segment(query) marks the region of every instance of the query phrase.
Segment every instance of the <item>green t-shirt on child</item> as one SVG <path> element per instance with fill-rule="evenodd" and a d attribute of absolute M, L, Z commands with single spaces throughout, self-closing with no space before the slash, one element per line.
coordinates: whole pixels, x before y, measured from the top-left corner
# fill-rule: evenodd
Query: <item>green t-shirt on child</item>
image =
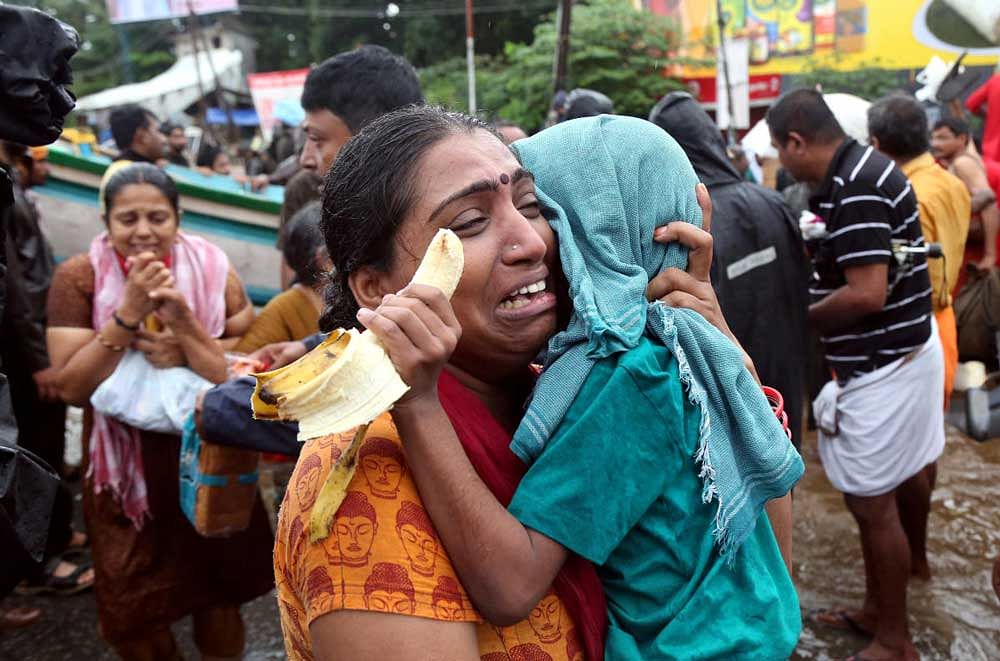
<path fill-rule="evenodd" d="M 799 602 L 765 513 L 739 550 L 731 567 L 725 563 L 713 538 L 717 502 L 702 503 L 702 484 L 694 458 L 699 442 L 700 413 L 686 398 L 674 354 L 661 344 L 644 338 L 636 348 L 597 362 L 560 426 L 521 482 L 508 509 L 523 523 L 597 564 L 608 602 L 609 630 L 605 653 L 607 661 L 663 659 L 787 659 L 792 652 L 802 629 Z"/>

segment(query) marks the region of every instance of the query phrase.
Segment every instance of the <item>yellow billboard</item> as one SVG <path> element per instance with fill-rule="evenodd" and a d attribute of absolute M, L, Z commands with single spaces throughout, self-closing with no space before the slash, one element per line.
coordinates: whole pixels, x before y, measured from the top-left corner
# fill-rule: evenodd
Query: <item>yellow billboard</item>
<path fill-rule="evenodd" d="M 922 69 L 934 54 L 946 61 L 954 60 L 963 51 L 970 53 L 963 62 L 968 65 L 995 65 L 1000 55 L 1000 0 L 719 0 L 726 23 L 726 35 L 748 38 L 750 45 L 750 75 L 795 74 L 813 66 L 852 70 L 873 66 L 894 69 Z M 697 59 L 714 60 L 717 43 L 717 0 L 645 0 L 644 5 L 654 13 L 673 17 L 679 21 L 686 45 L 684 54 Z M 714 76 L 714 68 L 686 67 L 680 74 L 686 77 Z"/>

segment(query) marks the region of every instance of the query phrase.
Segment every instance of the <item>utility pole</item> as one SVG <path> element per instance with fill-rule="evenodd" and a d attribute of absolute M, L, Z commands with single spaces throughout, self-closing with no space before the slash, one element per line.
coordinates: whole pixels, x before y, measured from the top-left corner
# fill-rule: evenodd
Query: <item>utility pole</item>
<path fill-rule="evenodd" d="M 197 20 L 193 8 L 189 1 L 188 29 L 191 35 L 194 57 L 197 85 L 199 92 L 199 100 L 197 104 L 201 118 L 204 130 L 208 132 L 218 144 L 222 144 L 222 142 L 212 126 L 207 122 L 206 99 L 206 93 L 201 69 L 200 56 L 199 34 Z M 207 54 L 210 62 L 211 56 Z"/>
<path fill-rule="evenodd" d="M 466 45 L 467 65 L 469 114 L 474 116 L 477 110 L 476 99 L 476 88 L 474 54 L 474 28 L 472 0 L 466 0 Z"/>
<path fill-rule="evenodd" d="M 721 0 L 716 0 L 717 19 L 719 42 L 719 64 L 722 67 L 727 100 L 727 107 L 729 118 L 728 126 L 726 130 L 728 146 L 736 144 L 734 124 L 735 119 L 734 110 L 733 90 L 730 81 L 728 63 L 728 59 L 726 55 L 725 40 L 725 19 L 722 9 Z"/>
<path fill-rule="evenodd" d="M 133 67 L 130 58 L 130 49 L 128 36 L 124 24 L 116 24 L 114 27 L 118 35 L 119 39 L 124 77 L 125 83 L 134 83 L 135 79 Z"/>
<path fill-rule="evenodd" d="M 204 101 L 206 94 L 202 75 L 199 51 L 200 49 L 199 42 L 195 37 L 197 28 L 195 24 L 195 19 L 193 11 L 189 14 L 188 21 L 188 30 L 191 35 L 193 50 L 197 85 L 199 93 L 199 100 L 198 104 L 201 110 L 203 122 L 205 120 Z"/>
<path fill-rule="evenodd" d="M 559 5 L 557 11 L 558 35 L 554 71 L 554 93 L 565 88 L 567 64 L 570 40 L 572 0 L 559 0 Z"/>
<path fill-rule="evenodd" d="M 307 34 L 308 43 L 307 48 L 311 62 L 320 62 L 324 60 L 323 40 L 326 35 L 329 28 L 328 23 L 319 17 L 320 7 L 320 0 L 307 0 L 308 17 L 310 28 Z"/>
<path fill-rule="evenodd" d="M 188 0 L 189 16 L 189 26 L 192 31 L 192 42 L 194 46 L 196 70 L 199 82 L 199 92 L 204 100 L 205 92 L 202 82 L 199 55 L 199 42 L 206 56 L 215 85 L 217 99 L 227 118 L 227 137 L 231 140 L 235 140 L 237 135 L 235 124 L 231 110 L 212 58 L 212 50 L 200 29 L 199 19 L 195 13 L 192 0 Z M 218 137 L 207 121 L 207 115 L 203 115 L 206 127 L 219 143 Z"/>
<path fill-rule="evenodd" d="M 238 134 L 233 116 L 231 105 L 225 95 L 225 90 L 223 87 L 212 58 L 212 50 L 204 33 L 198 30 L 197 35 L 201 40 L 203 49 L 207 57 L 210 70 L 215 83 L 216 93 L 219 103 L 226 116 L 227 122 L 227 136 L 229 143 L 238 140 Z"/>

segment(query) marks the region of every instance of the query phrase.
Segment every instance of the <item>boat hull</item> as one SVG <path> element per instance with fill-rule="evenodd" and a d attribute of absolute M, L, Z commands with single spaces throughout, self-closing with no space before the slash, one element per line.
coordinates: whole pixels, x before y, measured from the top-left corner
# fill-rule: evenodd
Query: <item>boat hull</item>
<path fill-rule="evenodd" d="M 219 189 L 193 182 L 194 178 L 208 179 L 184 168 L 168 167 L 168 171 L 178 183 L 182 213 L 181 226 L 185 231 L 204 237 L 223 249 L 246 285 L 248 293 L 255 305 L 263 305 L 279 291 L 281 256 L 275 247 L 279 222 L 281 188 L 273 187 L 264 195 L 243 194 L 230 189 Z M 98 193 L 101 177 L 108 163 L 105 158 L 85 157 L 52 149 L 49 156 L 51 172 L 47 184 L 31 189 L 36 193 L 42 217 L 42 227 L 59 260 L 87 251 L 91 240 L 105 228 L 98 208 Z"/>

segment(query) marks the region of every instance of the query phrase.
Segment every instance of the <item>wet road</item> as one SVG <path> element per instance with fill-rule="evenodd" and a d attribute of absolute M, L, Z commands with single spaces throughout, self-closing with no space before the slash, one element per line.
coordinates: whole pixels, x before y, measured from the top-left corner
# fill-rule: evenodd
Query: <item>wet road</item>
<path fill-rule="evenodd" d="M 32 605 L 45 609 L 43 619 L 30 628 L 0 636 L 0 661 L 116 661 L 119 657 L 97 636 L 97 620 L 92 592 L 69 597 L 24 598 L 12 597 L 4 600 L 4 605 Z M 286 658 L 278 620 L 278 611 L 275 599 L 270 593 L 243 606 L 242 613 L 246 624 L 247 638 L 245 658 L 249 661 L 266 661 Z M 190 661 L 200 658 L 192 640 L 191 618 L 186 618 L 172 627 L 183 657 Z"/>
<path fill-rule="evenodd" d="M 940 464 L 929 527 L 930 562 L 934 577 L 930 583 L 912 583 L 909 591 L 910 621 L 917 647 L 924 659 L 1000 660 L 1000 607 L 990 587 L 991 562 L 1000 551 L 1000 439 L 980 445 L 949 427 L 948 444 Z M 808 471 L 796 492 L 795 561 L 796 577 L 804 613 L 817 608 L 859 605 L 863 595 L 863 574 L 856 528 L 840 497 L 828 484 L 817 456 L 814 436 L 808 437 L 804 450 Z M 93 596 L 89 593 L 66 598 L 10 598 L 4 603 L 43 606 L 45 618 L 35 626 L 0 637 L 0 660 L 32 661 L 111 660 L 117 658 L 97 636 Z M 248 636 L 245 658 L 254 661 L 285 658 L 273 595 L 267 595 L 243 607 Z M 854 635 L 813 625 L 805 617 L 804 632 L 794 659 L 841 659 L 863 648 L 868 642 Z M 198 659 L 192 640 L 189 618 L 175 625 L 174 631 L 186 659 Z"/>
<path fill-rule="evenodd" d="M 955 427 L 948 426 L 947 446 L 939 464 L 937 487 L 933 495 L 928 537 L 929 560 L 933 576 L 930 582 L 911 581 L 908 596 L 910 631 L 923 659 L 1000 660 L 1000 607 L 991 587 L 992 560 L 1000 553 L 1000 438 L 980 445 L 961 434 Z M 827 482 L 816 451 L 815 434 L 808 436 L 804 450 L 808 471 L 796 491 L 794 548 L 796 579 L 804 614 L 819 608 L 860 606 L 864 593 L 864 578 L 857 529 L 840 496 Z M 814 624 L 805 616 L 803 635 L 793 659 L 842 659 L 866 647 L 867 639 Z"/>

